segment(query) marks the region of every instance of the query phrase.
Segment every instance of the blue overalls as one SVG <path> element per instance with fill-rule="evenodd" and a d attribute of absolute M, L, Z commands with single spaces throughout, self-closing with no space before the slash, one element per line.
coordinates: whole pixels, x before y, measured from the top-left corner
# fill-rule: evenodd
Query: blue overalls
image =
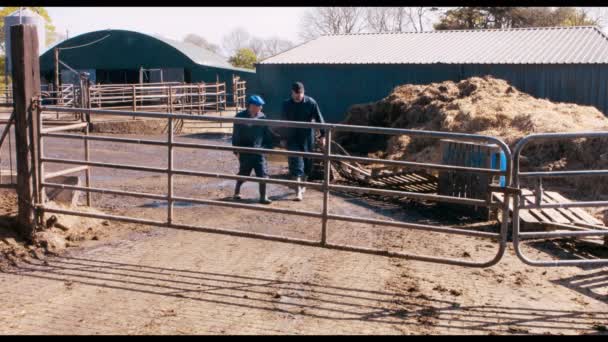
<path fill-rule="evenodd" d="M 282 113 L 282 120 L 306 122 L 310 122 L 314 119 L 316 122 L 325 123 L 318 105 L 314 99 L 308 96 L 304 96 L 303 102 L 297 103 L 290 98 L 283 102 Z M 287 149 L 292 151 L 313 152 L 314 148 L 314 132 L 312 128 L 295 128 L 289 127 L 287 130 Z M 312 168 L 312 160 L 309 158 L 290 156 L 288 160 L 290 174 L 294 177 L 304 177 L 310 175 Z M 321 137 L 326 133 L 321 129 Z"/>
<path fill-rule="evenodd" d="M 233 146 L 263 148 L 273 148 L 272 134 L 267 126 L 240 124 L 235 124 L 233 129 L 232 142 Z M 256 177 L 268 178 L 266 158 L 262 154 L 246 153 L 239 152 L 239 168 L 238 175 L 249 176 L 254 169 Z M 247 109 L 235 115 L 238 118 L 251 118 Z M 260 183 L 260 194 L 261 198 L 265 198 L 266 192 L 266 183 Z M 241 185 L 245 182 L 239 180 L 236 184 L 235 193 L 239 193 Z M 266 117 L 261 111 L 254 119 L 266 119 Z"/>

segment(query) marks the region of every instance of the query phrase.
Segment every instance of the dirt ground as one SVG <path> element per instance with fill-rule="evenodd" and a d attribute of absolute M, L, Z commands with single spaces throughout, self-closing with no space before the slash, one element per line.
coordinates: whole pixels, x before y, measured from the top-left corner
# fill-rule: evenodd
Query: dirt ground
<path fill-rule="evenodd" d="M 510 246 L 500 263 L 490 268 L 479 269 L 384 257 L 192 231 L 111 222 L 97 227 L 100 233 L 97 240 L 86 238 L 57 255 L 25 258 L 0 273 L 2 304 L 0 308 L 0 334 L 605 334 L 608 321 L 608 267 L 579 267 L 537 268 L 523 265 Z M 497 251 L 497 242 L 487 239 L 330 221 L 328 238 L 330 242 L 403 251 L 410 253 L 480 261 L 490 260 Z M 186 204 L 177 202 L 174 215 L 177 222 L 310 239 L 320 237 L 319 219 L 256 212 L 249 210 Z M 418 205 L 400 206 L 332 193 L 330 203 L 331 213 L 436 224 L 458 223 L 454 216 L 439 208 Z M 166 191 L 167 178 L 147 173 L 96 168 L 92 172 L 93 187 L 159 193 Z M 151 166 L 164 166 L 167 150 L 158 147 L 93 142 L 93 160 Z M 95 208 L 107 213 L 159 220 L 166 218 L 166 204 L 150 200 L 95 194 L 93 198 Z M 229 152 L 178 149 L 175 154 L 176 168 L 232 173 L 236 170 L 236 159 Z M 212 178 L 175 177 L 175 195 L 225 200 L 232 192 L 234 182 Z M 274 207 L 308 210 L 321 210 L 322 194 L 308 189 L 305 202 L 293 202 L 293 190 L 271 184 L 270 193 Z M 45 155 L 55 157 L 82 158 L 81 143 L 46 138 Z M 565 244 L 547 243 L 525 246 L 527 256 L 548 259 L 567 253 Z M 492 231 L 497 229 L 493 222 L 476 222 L 462 218 L 468 227 Z M 228 139 L 187 136 L 177 140 L 227 144 Z M 258 186 L 247 182 L 242 190 L 246 201 L 255 201 Z M 271 174 L 285 172 L 285 163 L 273 162 L 270 166 Z M 594 257 L 608 257 L 604 247 L 592 251 Z M 577 245 L 576 255 L 591 252 Z M 58 165 L 47 165 L 48 172 L 60 169 Z M 3 157 L 1 167 L 7 167 Z"/>

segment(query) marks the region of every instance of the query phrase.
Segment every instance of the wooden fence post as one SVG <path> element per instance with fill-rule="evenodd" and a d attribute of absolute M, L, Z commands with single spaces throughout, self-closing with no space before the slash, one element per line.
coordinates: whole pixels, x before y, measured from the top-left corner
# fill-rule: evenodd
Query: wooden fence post
<path fill-rule="evenodd" d="M 35 204 L 40 202 L 40 195 L 38 185 L 38 155 L 39 151 L 38 140 L 38 124 L 40 119 L 38 110 L 34 105 L 33 99 L 40 98 L 40 83 L 38 37 L 35 25 L 15 25 L 10 28 L 11 40 L 12 70 L 15 117 L 15 125 L 17 168 L 18 173 L 17 179 L 18 212 L 17 219 L 19 232 L 25 237 L 31 237 L 35 231 L 36 223 L 36 211 Z"/>

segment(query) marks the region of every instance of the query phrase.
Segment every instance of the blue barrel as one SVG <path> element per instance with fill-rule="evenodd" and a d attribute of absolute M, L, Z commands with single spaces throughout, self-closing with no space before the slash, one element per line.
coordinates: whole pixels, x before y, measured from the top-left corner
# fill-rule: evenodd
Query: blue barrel
<path fill-rule="evenodd" d="M 506 157 L 503 151 L 493 153 L 491 161 L 491 168 L 494 169 L 498 169 L 502 171 L 506 171 L 506 163 L 507 165 Z M 499 183 L 500 186 L 503 187 L 505 186 L 505 176 L 500 176 Z"/>

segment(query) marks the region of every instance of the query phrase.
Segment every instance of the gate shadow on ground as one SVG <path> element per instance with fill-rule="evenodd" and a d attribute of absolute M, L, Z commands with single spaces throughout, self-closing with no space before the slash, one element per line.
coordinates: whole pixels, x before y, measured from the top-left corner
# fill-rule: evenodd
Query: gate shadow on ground
<path fill-rule="evenodd" d="M 563 238 L 559 239 L 547 240 L 531 242 L 528 245 L 538 250 L 561 260 L 581 260 L 608 259 L 608 247 L 601 245 L 601 242 L 595 243 L 579 239 L 567 238 Z M 583 265 L 578 267 L 584 270 L 589 270 L 600 269 L 606 266 L 598 265 Z"/>
<path fill-rule="evenodd" d="M 608 270 L 602 270 L 594 273 L 574 276 L 555 280 L 552 280 L 551 282 L 568 288 L 589 297 L 608 304 Z M 599 293 L 603 290 L 605 294 Z"/>
<path fill-rule="evenodd" d="M 549 240 L 532 242 L 529 245 L 549 255 L 556 257 L 561 260 L 608 259 L 608 248 L 599 244 L 577 239 L 568 238 L 566 239 Z M 567 278 L 552 280 L 552 282 L 578 292 L 593 299 L 601 301 L 608 304 L 608 271 L 601 265 L 583 265 L 578 268 L 585 270 L 600 270 L 593 273 L 575 276 Z M 601 294 L 602 291 L 607 294 Z"/>
<path fill-rule="evenodd" d="M 143 294 L 171 297 L 215 305 L 237 307 L 244 310 L 254 309 L 331 321 L 357 321 L 395 326 L 417 328 L 449 329 L 453 331 L 474 331 L 480 333 L 529 333 L 531 328 L 537 333 L 556 333 L 575 330 L 590 333 L 598 333 L 597 325 L 608 320 L 608 312 L 587 312 L 503 306 L 462 306 L 455 302 L 421 295 L 396 293 L 273 279 L 185 269 L 176 269 L 130 264 L 104 260 L 70 257 L 52 257 L 48 261 L 28 260 L 17 268 L 6 273 L 73 284 L 79 284 Z M 579 282 L 579 278 L 564 280 L 568 282 Z"/>

